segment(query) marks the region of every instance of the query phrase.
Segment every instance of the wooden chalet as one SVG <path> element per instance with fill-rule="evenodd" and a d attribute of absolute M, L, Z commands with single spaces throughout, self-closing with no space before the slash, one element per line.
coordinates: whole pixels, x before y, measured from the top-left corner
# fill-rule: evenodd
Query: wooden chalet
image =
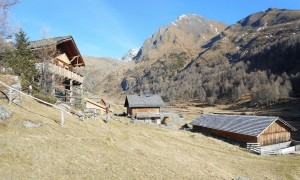
<path fill-rule="evenodd" d="M 213 135 L 222 137 L 230 139 L 238 142 L 245 143 L 258 143 L 262 146 L 291 141 L 291 131 L 296 131 L 296 129 L 286 122 L 279 117 L 257 116 L 230 115 L 208 114 L 203 114 L 191 123 L 193 126 L 193 130 L 203 132 L 209 133 Z"/>
<path fill-rule="evenodd" d="M 144 120 L 146 122 L 151 122 L 159 124 L 161 124 L 162 115 L 160 112 L 161 107 L 165 104 L 164 103 L 162 99 L 159 95 L 145 94 L 147 95 L 127 95 L 125 101 L 124 107 L 128 108 L 127 109 L 127 114 L 129 117 L 133 117 L 140 120 Z"/>
<path fill-rule="evenodd" d="M 74 102 L 75 95 L 74 93 L 74 89 L 77 89 L 76 93 L 80 95 L 77 96 L 82 96 L 82 90 L 83 76 L 75 72 L 74 69 L 76 67 L 84 67 L 85 65 L 84 61 L 78 49 L 72 36 L 64 36 L 62 37 L 58 37 L 40 40 L 36 41 L 32 41 L 29 46 L 34 53 L 36 57 L 37 61 L 36 65 L 38 70 L 42 71 L 42 69 L 46 66 L 53 75 L 52 78 L 53 85 L 52 86 L 53 90 L 53 94 L 64 97 L 65 101 Z M 54 79 L 60 79 L 60 82 L 58 82 Z M 47 60 L 44 59 L 47 58 Z"/>

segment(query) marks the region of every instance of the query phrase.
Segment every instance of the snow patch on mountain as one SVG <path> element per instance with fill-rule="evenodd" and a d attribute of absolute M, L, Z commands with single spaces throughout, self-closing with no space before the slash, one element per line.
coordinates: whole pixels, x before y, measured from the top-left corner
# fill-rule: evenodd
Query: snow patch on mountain
<path fill-rule="evenodd" d="M 138 53 L 140 49 L 141 48 L 132 48 L 134 49 L 130 49 L 126 54 L 122 56 L 121 60 L 128 62 L 126 61 L 132 61 L 133 59 Z"/>

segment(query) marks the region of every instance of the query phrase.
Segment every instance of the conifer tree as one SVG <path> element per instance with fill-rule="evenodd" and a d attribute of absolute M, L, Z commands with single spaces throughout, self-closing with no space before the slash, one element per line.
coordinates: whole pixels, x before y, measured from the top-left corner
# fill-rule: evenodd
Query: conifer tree
<path fill-rule="evenodd" d="M 27 81 L 32 82 L 34 78 L 38 75 L 38 73 L 35 67 L 34 61 L 34 57 L 30 49 L 29 48 L 29 42 L 25 32 L 21 29 L 15 36 L 15 37 L 16 42 L 14 48 L 8 49 L 6 51 L 4 59 L 5 64 L 7 67 L 11 67 L 15 73 L 23 78 Z"/>

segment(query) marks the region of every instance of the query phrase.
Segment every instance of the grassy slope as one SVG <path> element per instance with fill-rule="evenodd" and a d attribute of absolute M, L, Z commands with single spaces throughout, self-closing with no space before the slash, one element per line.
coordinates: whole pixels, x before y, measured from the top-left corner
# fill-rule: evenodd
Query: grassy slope
<path fill-rule="evenodd" d="M 25 98 L 26 106 L 20 107 L 14 105 L 9 107 L 14 113 L 11 119 L 4 121 L 0 121 L 0 178 L 17 179 L 47 178 L 56 179 L 86 178 L 101 179 L 199 179 L 230 179 L 240 177 L 247 177 L 255 179 L 300 179 L 300 155 L 292 155 L 263 157 L 252 154 L 243 149 L 216 139 L 193 133 L 161 128 L 145 125 L 134 125 L 112 121 L 108 125 L 99 119 L 80 121 L 73 116 L 66 116 L 66 122 L 64 127 L 59 126 L 60 115 L 59 111 Z M 38 128 L 25 128 L 22 124 L 27 120 L 44 124 Z"/>

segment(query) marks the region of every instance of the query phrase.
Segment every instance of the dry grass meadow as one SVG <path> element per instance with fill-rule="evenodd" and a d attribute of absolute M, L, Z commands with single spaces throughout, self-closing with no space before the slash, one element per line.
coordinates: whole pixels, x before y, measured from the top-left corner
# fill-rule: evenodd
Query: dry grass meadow
<path fill-rule="evenodd" d="M 148 125 L 135 125 L 127 123 L 127 119 L 122 119 L 123 123 L 112 120 L 107 124 L 99 118 L 81 121 L 74 116 L 66 115 L 64 128 L 60 126 L 60 111 L 25 98 L 22 106 L 13 105 L 8 108 L 13 112 L 12 118 L 0 122 L 0 179 L 231 179 L 241 177 L 247 177 L 253 179 L 300 179 L 300 155 L 295 154 L 282 156 L 259 156 L 251 153 L 244 149 L 201 134 L 170 129 Z M 41 126 L 29 128 L 24 125 L 29 123 Z M 7 102 L 3 100 L 0 102 L 8 107 Z"/>

